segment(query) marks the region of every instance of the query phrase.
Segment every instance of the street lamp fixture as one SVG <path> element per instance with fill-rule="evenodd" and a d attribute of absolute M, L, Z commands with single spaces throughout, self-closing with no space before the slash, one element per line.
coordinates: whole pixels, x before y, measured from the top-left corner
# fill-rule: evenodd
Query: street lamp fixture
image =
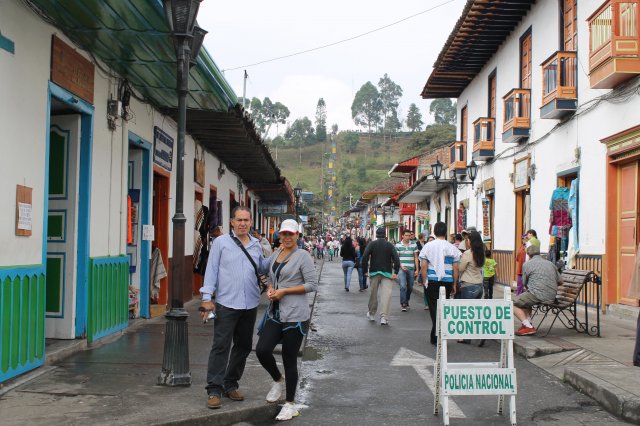
<path fill-rule="evenodd" d="M 190 65 L 194 64 L 206 32 L 196 26 L 196 18 L 201 0 L 164 0 L 164 8 L 167 22 L 170 28 L 176 51 L 177 69 L 176 90 L 178 98 L 178 122 L 176 150 L 177 154 L 176 175 L 175 214 L 172 219 L 173 229 L 173 253 L 170 289 L 170 310 L 166 315 L 166 326 L 162 370 L 158 378 L 158 385 L 177 386 L 189 386 L 191 382 L 191 374 L 189 366 L 187 312 L 184 308 L 185 246 L 185 227 L 186 219 L 183 208 L 184 192 L 184 162 L 186 123 L 186 98 L 189 92 L 188 83 Z"/>
<path fill-rule="evenodd" d="M 459 185 L 473 185 L 477 175 L 478 167 L 474 160 L 466 166 L 468 176 L 470 181 L 458 180 L 457 175 L 454 170 L 451 174 L 451 179 L 441 179 L 441 177 L 443 166 L 437 158 L 436 163 L 431 165 L 433 175 L 436 182 L 451 185 L 454 198 L 454 205 L 457 210 L 457 190 Z M 457 222 L 458 218 L 457 211 L 454 215 L 454 229 L 456 233 L 458 229 Z"/>

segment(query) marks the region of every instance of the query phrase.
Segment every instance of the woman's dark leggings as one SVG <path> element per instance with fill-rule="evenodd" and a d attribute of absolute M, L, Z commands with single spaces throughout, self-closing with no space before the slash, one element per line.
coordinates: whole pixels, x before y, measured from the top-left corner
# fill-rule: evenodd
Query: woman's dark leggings
<path fill-rule="evenodd" d="M 276 345 L 282 340 L 282 356 L 286 386 L 286 402 L 294 402 L 298 378 L 297 361 L 298 352 L 302 343 L 303 337 L 302 331 L 306 331 L 304 326 L 300 327 L 296 327 L 296 323 L 277 323 L 271 320 L 267 320 L 261 333 L 256 346 L 256 354 L 260 363 L 270 375 L 274 381 L 278 381 L 282 376 L 277 366 L 273 351 Z"/>

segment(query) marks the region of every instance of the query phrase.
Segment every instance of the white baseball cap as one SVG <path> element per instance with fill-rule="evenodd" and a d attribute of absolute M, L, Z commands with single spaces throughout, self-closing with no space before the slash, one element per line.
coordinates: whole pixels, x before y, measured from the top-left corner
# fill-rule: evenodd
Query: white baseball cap
<path fill-rule="evenodd" d="M 283 232 L 298 233 L 298 224 L 295 220 L 291 219 L 285 219 L 281 224 L 279 232 Z"/>

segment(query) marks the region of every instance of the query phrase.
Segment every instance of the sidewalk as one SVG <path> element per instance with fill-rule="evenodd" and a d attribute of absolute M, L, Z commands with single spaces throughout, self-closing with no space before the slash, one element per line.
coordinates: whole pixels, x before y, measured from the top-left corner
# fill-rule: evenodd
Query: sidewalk
<path fill-rule="evenodd" d="M 532 336 L 516 336 L 514 342 L 514 351 L 534 364 L 568 383 L 581 392 L 591 397 L 607 410 L 629 422 L 640 424 L 640 368 L 633 366 L 632 361 L 636 331 L 637 312 L 633 320 L 619 318 L 612 315 L 601 315 L 601 337 L 589 336 L 564 327 L 558 320 L 546 337 Z M 502 298 L 504 286 L 496 285 L 494 289 L 494 298 Z M 541 334 L 545 334 L 552 320 L 547 318 L 543 325 Z M 423 287 L 417 286 L 413 290 L 420 295 L 419 299 L 422 303 Z M 595 313 L 589 313 L 595 324 Z M 538 325 L 539 318 L 534 318 L 534 325 Z M 516 319 L 516 329 L 521 325 Z"/>
<path fill-rule="evenodd" d="M 206 408 L 207 396 L 205 388 L 207 364 L 213 333 L 213 323 L 203 324 L 198 315 L 199 300 L 192 300 L 184 306 L 189 313 L 189 349 L 192 384 L 188 387 L 168 387 L 155 385 L 161 369 L 164 343 L 165 317 L 148 320 L 137 320 L 119 335 L 106 338 L 86 349 L 86 341 L 64 345 L 63 355 L 53 355 L 51 363 L 21 377 L 0 390 L 0 411 L 3 425 L 49 425 L 54 424 L 77 425 L 95 424 L 160 425 L 228 425 L 244 421 L 263 422 L 275 418 L 280 408 L 279 404 L 266 404 L 265 397 L 271 386 L 271 379 L 259 363 L 254 351 L 250 354 L 240 386 L 246 398 L 244 402 L 236 402 L 224 397 L 221 409 L 213 410 Z M 266 304 L 264 296 L 258 311 L 258 320 L 262 315 Z M 317 263 L 319 277 L 322 269 L 322 263 Z M 309 301 L 313 304 L 315 293 L 309 295 Z M 254 348 L 258 337 L 254 336 L 253 342 Z M 281 366 L 280 356 L 275 356 Z"/>

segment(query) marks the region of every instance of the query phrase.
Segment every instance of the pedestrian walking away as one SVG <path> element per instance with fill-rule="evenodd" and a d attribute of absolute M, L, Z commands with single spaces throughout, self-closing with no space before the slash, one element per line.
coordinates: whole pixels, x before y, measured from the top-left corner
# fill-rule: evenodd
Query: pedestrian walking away
<path fill-rule="evenodd" d="M 533 306 L 540 303 L 547 303 L 552 302 L 556 299 L 557 286 L 563 282 L 555 264 L 541 257 L 539 246 L 532 244 L 526 250 L 529 260 L 523 264 L 523 287 L 525 291 L 516 297 L 513 302 L 514 308 L 514 315 L 522 322 L 522 326 L 517 330 L 515 334 L 521 336 L 536 334 L 536 330 L 531 323 L 531 311 Z"/>
<path fill-rule="evenodd" d="M 414 282 L 416 276 L 418 272 L 418 257 L 419 251 L 415 242 L 411 240 L 412 231 L 406 229 L 403 233 L 403 238 L 395 247 L 399 257 L 401 268 L 398 274 L 398 281 L 400 288 L 400 297 L 401 311 L 406 312 L 409 308 L 410 298 L 413 290 Z"/>
<path fill-rule="evenodd" d="M 253 332 L 261 291 L 257 272 L 266 271 L 266 260 L 263 256 L 260 241 L 248 234 L 252 223 L 250 209 L 240 205 L 231 212 L 231 220 L 232 232 L 214 239 L 205 274 L 203 286 L 199 289 L 202 296 L 201 306 L 203 319 L 207 317 L 211 312 L 215 312 L 213 344 L 209 355 L 206 388 L 208 395 L 207 407 L 217 410 L 222 404 L 222 394 L 235 401 L 244 401 L 244 396 L 238 389 L 240 380 L 243 374 L 247 356 L 251 353 Z"/>
<path fill-rule="evenodd" d="M 445 287 L 446 298 L 455 295 L 455 289 L 458 279 L 460 255 L 461 256 L 460 250 L 446 240 L 447 227 L 445 223 L 441 222 L 437 222 L 434 226 L 435 239 L 425 245 L 419 255 L 421 266 L 421 273 L 425 286 L 430 317 L 432 321 L 432 327 L 430 335 L 430 342 L 435 345 L 437 342 L 436 333 L 437 301 L 439 297 L 439 292 L 441 287 Z"/>
<path fill-rule="evenodd" d="M 342 243 L 340 251 L 340 255 L 343 259 L 342 263 L 342 267 L 344 275 L 344 285 L 345 291 L 349 292 L 350 283 L 356 259 L 356 253 L 351 237 L 347 236 Z"/>
<path fill-rule="evenodd" d="M 317 290 L 316 270 L 311 255 L 305 251 L 297 248 L 296 242 L 298 223 L 290 218 L 282 222 L 280 233 L 281 247 L 268 259 L 270 283 L 266 292 L 270 302 L 259 328 L 259 337 L 256 347 L 256 354 L 260 363 L 270 375 L 274 382 L 266 398 L 267 402 L 274 403 L 281 399 L 284 385 L 286 392 L 285 404 L 275 420 L 288 420 L 299 415 L 295 405 L 295 396 L 298 379 L 297 358 L 304 336 L 307 332 L 310 312 L 306 294 Z M 272 351 L 278 343 L 282 343 L 282 357 L 284 369 L 284 376 L 279 369 Z"/>
<path fill-rule="evenodd" d="M 362 258 L 362 267 L 365 275 L 370 277 L 370 282 L 371 292 L 368 307 L 367 318 L 371 321 L 375 321 L 375 316 L 378 309 L 378 303 L 380 303 L 380 325 L 389 325 L 389 308 L 393 285 L 393 281 L 396 280 L 400 267 L 400 261 L 397 252 L 392 244 L 386 240 L 385 228 L 378 228 L 376 232 L 377 239 L 367 245 Z M 378 302 L 378 292 L 379 296 L 380 302 Z"/>
<path fill-rule="evenodd" d="M 459 281 L 456 287 L 456 293 L 460 299 L 481 299 L 483 294 L 483 272 L 485 260 L 485 248 L 480 234 L 476 231 L 471 230 L 466 235 L 465 245 L 468 249 L 461 255 L 459 267 Z M 458 340 L 459 343 L 470 343 L 470 340 Z M 480 345 L 484 345 L 484 340 L 482 340 Z"/>

